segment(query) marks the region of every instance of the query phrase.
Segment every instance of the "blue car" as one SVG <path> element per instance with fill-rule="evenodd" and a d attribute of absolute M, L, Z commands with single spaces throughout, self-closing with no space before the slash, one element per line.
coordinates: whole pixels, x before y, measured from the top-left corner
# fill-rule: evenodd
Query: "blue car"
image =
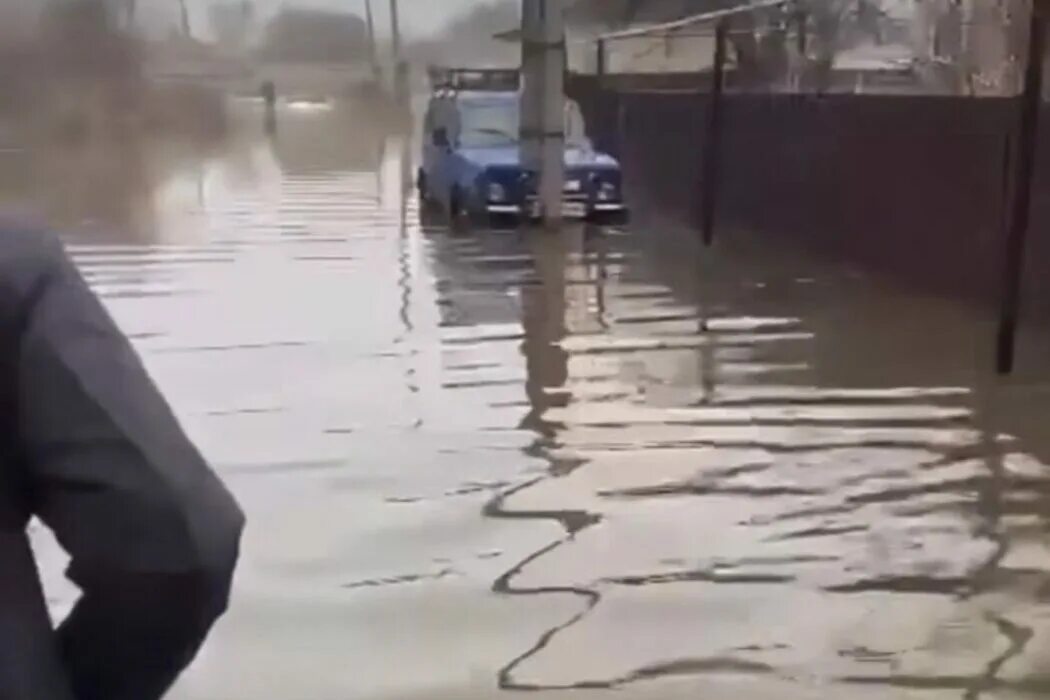
<path fill-rule="evenodd" d="M 520 92 L 508 88 L 504 81 L 498 89 L 471 89 L 441 88 L 431 98 L 425 118 L 423 163 L 418 174 L 418 186 L 424 205 L 443 209 L 452 220 L 465 216 L 475 221 L 484 221 L 533 218 L 539 215 L 537 196 L 538 175 L 522 165 L 520 142 Z M 628 210 L 624 200 L 620 164 L 610 155 L 596 151 L 587 137 L 583 118 L 577 105 L 569 100 L 566 109 L 565 181 L 563 215 L 568 218 L 611 220 L 625 220 Z"/>

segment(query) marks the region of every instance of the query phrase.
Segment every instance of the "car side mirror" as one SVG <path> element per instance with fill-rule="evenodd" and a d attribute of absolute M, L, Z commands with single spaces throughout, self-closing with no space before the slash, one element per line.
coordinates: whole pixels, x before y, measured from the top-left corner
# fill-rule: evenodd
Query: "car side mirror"
<path fill-rule="evenodd" d="M 447 129 L 443 128 L 439 128 L 434 130 L 432 137 L 432 141 L 434 146 L 442 148 L 448 148 L 450 145 Z"/>

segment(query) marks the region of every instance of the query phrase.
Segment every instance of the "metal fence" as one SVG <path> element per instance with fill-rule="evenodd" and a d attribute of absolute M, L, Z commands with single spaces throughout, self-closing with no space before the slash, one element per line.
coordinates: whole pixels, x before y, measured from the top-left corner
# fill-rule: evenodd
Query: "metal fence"
<path fill-rule="evenodd" d="M 768 0 L 724 11 L 707 13 L 664 24 L 636 28 L 575 40 L 570 50 L 570 66 L 579 73 L 597 74 L 625 85 L 643 86 L 648 75 L 665 89 L 670 76 L 679 76 L 683 90 L 694 86 L 713 70 L 716 27 L 723 25 L 729 40 L 726 62 L 726 88 L 739 91 L 954 95 L 998 97 L 1016 94 L 1021 86 L 1021 61 L 1027 51 L 1025 15 L 1019 13 L 987 14 L 978 19 L 964 19 L 951 13 L 931 14 L 932 1 L 919 6 L 911 17 L 865 17 L 855 12 L 830 17 L 807 11 L 805 3 Z"/>
<path fill-rule="evenodd" d="M 832 19 L 808 12 L 801 1 L 768 1 L 664 24 L 601 35 L 582 43 L 592 55 L 591 67 L 571 83 L 600 145 L 621 157 L 636 188 L 647 191 L 663 213 L 676 211 L 695 223 L 706 244 L 740 226 L 800 240 L 931 288 L 1002 303 L 1004 330 L 1016 325 L 1022 273 L 1027 266 L 1029 295 L 1050 299 L 1050 139 L 1036 140 L 1037 125 L 1050 130 L 1050 111 L 1040 108 L 1041 68 L 1047 61 L 1041 38 L 1048 20 L 1032 14 L 929 17 L 871 21 L 846 13 Z M 1001 340 L 1000 369 L 1009 368 L 1013 350 Z M 1029 62 L 1029 42 L 1039 57 Z"/>

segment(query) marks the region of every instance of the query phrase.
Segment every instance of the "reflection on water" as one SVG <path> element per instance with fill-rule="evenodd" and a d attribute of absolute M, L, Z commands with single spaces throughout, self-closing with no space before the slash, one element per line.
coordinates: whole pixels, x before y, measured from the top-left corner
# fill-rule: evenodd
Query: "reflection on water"
<path fill-rule="evenodd" d="M 119 145 L 120 154 L 113 153 L 114 144 L 104 146 L 88 143 L 72 147 L 48 145 L 33 151 L 14 150 L 0 154 L 0 204 L 20 216 L 37 217 L 46 214 L 47 218 L 63 225 L 76 225 L 86 229 L 99 222 L 114 223 L 127 232 L 151 228 L 148 210 L 152 193 L 150 185 L 154 177 L 140 143 L 130 140 Z"/>
<path fill-rule="evenodd" d="M 1048 395 L 1037 387 L 997 387 L 979 371 L 984 324 L 971 310 L 908 293 L 789 252 L 739 244 L 698 259 L 693 253 L 669 253 L 657 227 L 640 224 L 628 231 L 568 227 L 558 236 L 535 231 L 454 233 L 418 224 L 408 141 L 358 131 L 351 115 L 298 109 L 267 139 L 254 117 L 225 148 L 203 157 L 171 156 L 166 170 L 151 165 L 111 210 L 114 242 L 75 238 L 73 250 L 84 271 L 137 344 L 190 431 L 241 497 L 252 519 L 234 609 L 176 695 L 177 699 L 489 698 L 507 691 L 547 691 L 550 697 L 588 698 L 624 688 L 634 697 L 1038 697 L 1050 690 L 1042 659 L 1050 652 L 1048 526 L 1050 444 L 1043 429 Z M 58 609 L 69 603 L 49 555 L 46 568 Z"/>

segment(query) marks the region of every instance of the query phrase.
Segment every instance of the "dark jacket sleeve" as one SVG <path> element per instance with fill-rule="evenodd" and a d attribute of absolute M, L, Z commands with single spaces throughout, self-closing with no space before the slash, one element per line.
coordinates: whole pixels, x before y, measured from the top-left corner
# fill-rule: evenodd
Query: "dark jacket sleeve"
<path fill-rule="evenodd" d="M 213 623 L 226 609 L 244 519 L 238 506 L 185 435 L 129 345 L 54 238 L 41 238 L 33 244 L 36 263 L 43 271 L 27 294 L 18 361 L 18 406 L 20 441 L 31 508 L 53 531 L 72 559 L 69 576 L 82 590 L 82 599 L 59 630 L 60 646 L 74 694 L 80 700 L 152 700 L 161 697 L 193 658 Z"/>

